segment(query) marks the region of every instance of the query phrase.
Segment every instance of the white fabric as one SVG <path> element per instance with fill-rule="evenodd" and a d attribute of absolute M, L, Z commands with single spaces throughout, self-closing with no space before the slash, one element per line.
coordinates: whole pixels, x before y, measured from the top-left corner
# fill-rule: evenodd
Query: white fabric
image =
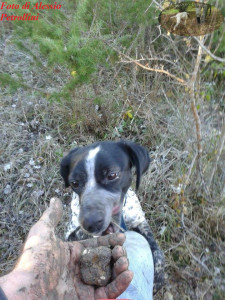
<path fill-rule="evenodd" d="M 124 234 L 126 235 L 126 240 L 124 244 L 129 262 L 129 269 L 133 272 L 134 276 L 130 284 L 125 292 L 120 295 L 117 299 L 145 300 L 153 300 L 153 290 L 154 268 L 154 264 L 151 250 L 147 241 L 143 236 L 133 231 L 128 231 Z"/>

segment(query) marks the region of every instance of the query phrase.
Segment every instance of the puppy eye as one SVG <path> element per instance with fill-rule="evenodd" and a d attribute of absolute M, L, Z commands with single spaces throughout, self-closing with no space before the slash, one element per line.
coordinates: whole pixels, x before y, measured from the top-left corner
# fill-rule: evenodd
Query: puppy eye
<path fill-rule="evenodd" d="M 109 180 L 113 180 L 117 178 L 118 177 L 118 173 L 110 173 L 109 175 L 108 173 L 107 179 Z"/>
<path fill-rule="evenodd" d="M 70 183 L 71 187 L 75 189 L 77 189 L 79 186 L 79 182 L 78 181 L 74 181 Z"/>

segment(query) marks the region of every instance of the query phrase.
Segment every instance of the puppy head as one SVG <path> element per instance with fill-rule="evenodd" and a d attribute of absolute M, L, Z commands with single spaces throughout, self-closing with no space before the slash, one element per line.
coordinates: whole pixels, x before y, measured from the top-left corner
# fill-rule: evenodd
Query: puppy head
<path fill-rule="evenodd" d="M 90 233 L 97 235 L 104 233 L 108 233 L 109 227 L 111 232 L 117 231 L 113 223 L 115 222 L 119 224 L 121 216 L 124 196 L 131 184 L 131 169 L 134 165 L 137 174 L 136 187 L 138 189 L 140 182 L 141 175 L 146 171 L 149 165 L 149 159 L 148 152 L 142 147 L 134 143 L 125 141 L 119 142 L 102 142 L 81 148 L 77 148 L 71 151 L 62 161 L 60 171 L 65 183 L 66 187 L 71 186 L 75 193 L 79 194 L 80 204 L 80 211 L 79 220 L 82 227 Z"/>

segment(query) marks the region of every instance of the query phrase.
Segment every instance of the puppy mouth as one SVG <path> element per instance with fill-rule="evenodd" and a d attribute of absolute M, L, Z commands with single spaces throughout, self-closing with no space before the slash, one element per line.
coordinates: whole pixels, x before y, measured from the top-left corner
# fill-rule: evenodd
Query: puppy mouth
<path fill-rule="evenodd" d="M 90 232 L 85 229 L 82 225 L 78 227 L 80 231 L 81 228 L 81 230 L 89 235 L 93 235 L 93 237 L 106 236 L 104 235 L 111 234 L 117 232 L 120 227 L 119 225 L 118 225 L 112 220 L 109 224 L 107 228 L 103 231 L 95 232 Z"/>
<path fill-rule="evenodd" d="M 125 232 L 126 231 L 113 221 L 111 221 L 108 226 L 103 232 L 95 233 L 91 233 L 86 230 L 81 226 L 78 226 L 77 229 L 70 233 L 70 237 L 71 235 L 72 237 L 72 239 L 68 239 L 72 241 L 75 240 L 79 240 L 78 236 L 76 235 L 79 230 L 80 230 L 89 235 L 92 235 L 94 237 L 104 236 L 106 235 L 115 233 L 119 231 Z M 75 238 L 72 236 L 73 235 L 75 236 Z"/>
<path fill-rule="evenodd" d="M 103 236 L 109 234 L 115 233 L 116 232 L 114 224 L 111 222 L 110 223 L 106 230 L 102 232 L 101 236 L 102 235 Z"/>
<path fill-rule="evenodd" d="M 111 220 L 108 226 L 106 227 L 104 226 L 101 230 L 93 232 L 90 232 L 83 227 L 81 222 L 80 224 L 80 228 L 85 232 L 88 234 L 92 235 L 95 237 L 99 236 L 103 236 L 109 234 L 115 233 L 121 230 L 121 231 L 125 231 L 120 227 L 120 225 L 115 222 L 113 217 L 119 213 L 121 209 L 121 205 L 117 204 L 113 206 L 111 213 Z"/>
<path fill-rule="evenodd" d="M 105 235 L 114 233 L 122 229 L 121 228 L 121 227 L 112 220 L 114 219 L 112 219 L 105 231 L 103 231 L 101 235 Z M 120 205 L 115 205 L 113 208 L 112 212 L 112 216 L 113 216 L 119 213 L 120 209 Z"/>
<path fill-rule="evenodd" d="M 121 232 L 125 232 L 126 230 L 118 224 L 116 222 L 112 221 L 109 225 L 105 231 L 103 231 L 101 235 L 105 235 L 115 233 L 120 231 Z"/>

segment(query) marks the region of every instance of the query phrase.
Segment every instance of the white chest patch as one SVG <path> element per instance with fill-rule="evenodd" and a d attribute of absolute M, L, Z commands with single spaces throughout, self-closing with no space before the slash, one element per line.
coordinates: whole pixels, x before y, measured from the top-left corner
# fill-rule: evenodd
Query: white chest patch
<path fill-rule="evenodd" d="M 97 147 L 91 150 L 90 151 L 85 161 L 85 166 L 88 178 L 87 179 L 87 183 L 85 187 L 85 189 L 89 190 L 89 189 L 93 188 L 96 184 L 95 173 L 95 166 L 96 156 L 97 154 L 100 150 L 100 146 Z"/>

